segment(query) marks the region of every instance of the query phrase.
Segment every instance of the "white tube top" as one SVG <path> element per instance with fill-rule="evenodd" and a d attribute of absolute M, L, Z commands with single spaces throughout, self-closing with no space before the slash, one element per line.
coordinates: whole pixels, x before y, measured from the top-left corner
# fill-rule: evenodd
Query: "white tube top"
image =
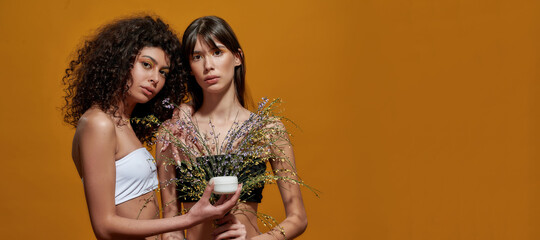
<path fill-rule="evenodd" d="M 143 147 L 133 151 L 121 159 L 115 161 L 116 169 L 115 205 L 117 205 L 142 195 L 154 190 L 158 187 L 157 171 L 155 161 L 152 155 Z"/>

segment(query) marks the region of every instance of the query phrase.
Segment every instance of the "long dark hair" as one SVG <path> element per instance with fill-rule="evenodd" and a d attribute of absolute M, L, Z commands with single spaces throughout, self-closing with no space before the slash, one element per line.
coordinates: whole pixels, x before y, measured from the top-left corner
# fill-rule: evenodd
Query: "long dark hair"
<path fill-rule="evenodd" d="M 65 86 L 65 104 L 62 109 L 64 114 L 64 121 L 76 127 L 79 119 L 92 106 L 98 106 L 102 111 L 118 116 L 118 104 L 126 98 L 131 78 L 130 73 L 137 55 L 145 47 L 160 47 L 170 60 L 170 69 L 166 79 L 166 83 L 161 91 L 151 100 L 144 104 L 137 104 L 131 116 L 141 118 L 152 115 L 163 121 L 171 117 L 172 110 L 165 107 L 162 101 L 167 98 L 174 103 L 180 103 L 185 94 L 185 87 L 181 59 L 181 44 L 175 33 L 160 18 L 149 16 L 136 16 L 115 21 L 100 28 L 95 36 L 84 42 L 67 68 L 62 81 Z M 156 126 L 152 126 L 133 124 L 133 128 L 138 138 L 144 143 L 151 144 Z"/>
<path fill-rule="evenodd" d="M 186 73 L 190 73 L 191 69 L 189 61 L 194 51 L 198 35 L 210 47 L 217 48 L 214 39 L 222 43 L 230 51 L 241 60 L 241 65 L 235 67 L 234 80 L 236 91 L 236 95 L 240 103 L 244 107 L 251 103 L 246 90 L 245 75 L 246 75 L 245 56 L 241 50 L 240 44 L 234 32 L 228 23 L 224 20 L 216 16 L 205 16 L 195 20 L 188 26 L 183 35 L 182 42 L 182 57 Z M 202 106 L 203 98 L 202 88 L 197 83 L 193 75 L 186 74 L 188 79 L 187 84 L 190 97 L 195 111 L 196 111 Z"/>

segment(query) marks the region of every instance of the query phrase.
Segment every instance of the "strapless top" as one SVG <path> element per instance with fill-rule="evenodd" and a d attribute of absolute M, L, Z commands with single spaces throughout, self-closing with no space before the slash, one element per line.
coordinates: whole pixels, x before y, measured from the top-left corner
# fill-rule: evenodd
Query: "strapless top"
<path fill-rule="evenodd" d="M 144 147 L 135 150 L 119 160 L 115 161 L 116 169 L 115 201 L 116 206 L 117 205 L 147 193 L 154 190 L 158 187 L 158 182 L 155 162 L 153 156 Z"/>

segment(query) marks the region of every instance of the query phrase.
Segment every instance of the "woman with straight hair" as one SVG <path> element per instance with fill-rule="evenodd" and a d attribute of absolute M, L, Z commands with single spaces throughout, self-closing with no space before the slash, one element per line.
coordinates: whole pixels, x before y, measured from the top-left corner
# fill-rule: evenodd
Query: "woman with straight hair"
<path fill-rule="evenodd" d="M 245 122 L 255 114 L 246 109 L 247 104 L 245 81 L 245 55 L 231 27 L 223 19 L 213 16 L 207 16 L 196 19 L 188 26 L 183 35 L 182 58 L 188 77 L 188 94 L 193 106 L 193 113 L 184 111 L 162 124 L 164 132 L 175 134 L 175 139 L 182 139 L 188 146 L 190 139 L 198 138 L 182 124 L 189 117 L 203 136 L 212 136 L 212 140 L 205 141 L 213 155 L 218 154 L 220 146 L 223 146 L 229 131 L 236 124 Z M 241 196 L 241 201 L 229 214 L 215 222 L 207 221 L 187 229 L 186 233 L 180 231 L 164 235 L 164 239 L 182 239 L 186 237 L 191 240 L 228 239 L 292 239 L 303 233 L 307 226 L 307 218 L 299 185 L 289 181 L 277 180 L 284 206 L 286 217 L 279 225 L 267 232 L 262 233 L 257 226 L 257 208 L 262 199 L 263 185 L 246 194 Z M 181 165 L 183 161 L 189 161 L 184 153 L 165 138 L 158 141 L 156 147 L 160 182 L 168 182 L 179 177 L 176 166 Z M 189 214 L 197 204 L 181 194 L 185 186 L 170 184 L 162 190 L 163 217 L 174 217 L 182 212 L 182 207 Z M 293 151 L 286 135 L 285 139 L 276 144 L 284 146 L 281 150 L 271 149 L 276 155 L 288 159 L 288 163 L 275 159 L 269 161 L 273 170 L 284 169 L 290 171 L 276 171 L 277 176 L 297 179 L 296 175 L 290 173 L 295 171 Z M 265 171 L 266 163 L 255 166 L 249 166 L 246 171 Z M 277 119 L 272 125 L 284 129 L 283 124 Z M 202 155 L 205 151 L 196 145 L 192 146 Z M 167 164 L 167 159 L 174 159 L 175 164 Z"/>

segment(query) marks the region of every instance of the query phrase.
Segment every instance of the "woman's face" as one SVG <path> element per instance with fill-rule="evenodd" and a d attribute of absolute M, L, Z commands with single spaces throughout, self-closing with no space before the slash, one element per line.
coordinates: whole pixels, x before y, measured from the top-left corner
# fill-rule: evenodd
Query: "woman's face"
<path fill-rule="evenodd" d="M 200 36 L 199 36 L 195 45 L 193 53 L 190 59 L 191 72 L 194 76 L 197 82 L 205 92 L 211 92 L 209 93 L 225 91 L 235 86 L 232 85 L 235 67 L 241 65 L 240 58 L 227 49 L 221 42 L 214 39 L 217 48 L 213 48 L 202 41 Z"/>
<path fill-rule="evenodd" d="M 169 60 L 163 49 L 156 47 L 144 47 L 137 56 L 131 70 L 131 78 L 130 87 L 128 91 L 128 99 L 136 103 L 145 103 L 155 97 L 164 86 L 166 77 L 169 71 Z"/>

